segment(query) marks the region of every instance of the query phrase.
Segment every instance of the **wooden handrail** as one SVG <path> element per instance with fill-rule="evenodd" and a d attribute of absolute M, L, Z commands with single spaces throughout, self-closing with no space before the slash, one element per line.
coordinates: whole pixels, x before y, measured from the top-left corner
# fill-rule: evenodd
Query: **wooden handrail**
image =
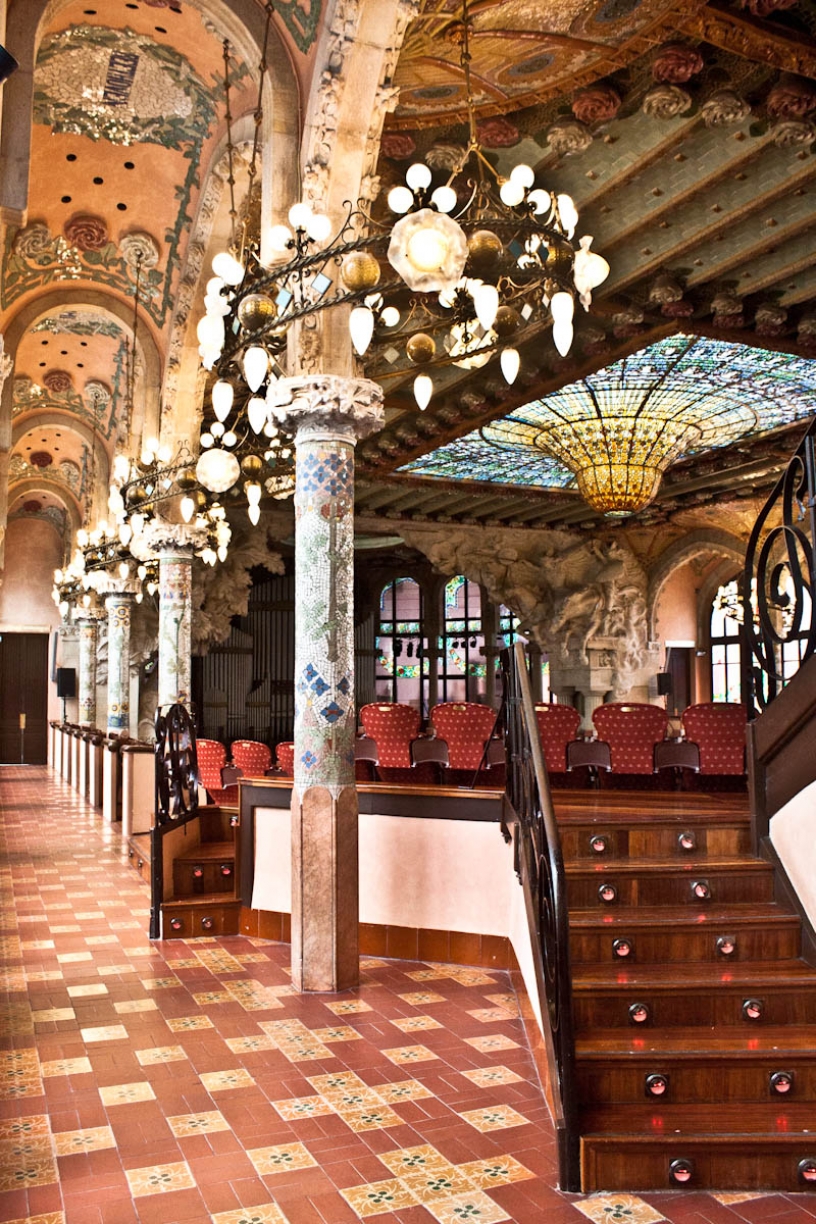
<path fill-rule="evenodd" d="M 550 1071 L 549 1098 L 558 1140 L 560 1189 L 571 1192 L 580 1190 L 580 1167 L 569 939 L 569 923 L 563 855 L 540 741 L 523 643 L 516 642 L 512 650 L 502 651 L 503 689 L 503 715 L 508 764 L 506 797 L 514 832 L 514 856 L 517 875 L 522 886 L 533 949 L 541 1018 Z"/>

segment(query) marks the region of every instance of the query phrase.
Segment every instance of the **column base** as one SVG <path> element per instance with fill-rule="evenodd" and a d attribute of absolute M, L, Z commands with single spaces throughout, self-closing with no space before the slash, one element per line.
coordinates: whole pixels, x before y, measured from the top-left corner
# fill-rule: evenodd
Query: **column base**
<path fill-rule="evenodd" d="M 300 992 L 337 992 L 359 985 L 358 872 L 358 804 L 356 786 L 350 785 L 341 790 L 336 799 L 326 787 L 310 787 L 300 797 L 294 788 L 292 794 L 292 986 Z"/>

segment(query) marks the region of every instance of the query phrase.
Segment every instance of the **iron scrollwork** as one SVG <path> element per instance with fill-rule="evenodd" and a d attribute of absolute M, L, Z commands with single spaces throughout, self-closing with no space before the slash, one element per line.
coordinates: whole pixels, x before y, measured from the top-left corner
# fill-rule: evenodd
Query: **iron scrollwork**
<path fill-rule="evenodd" d="M 155 722 L 156 747 L 155 752 L 156 817 L 158 824 L 177 821 L 198 810 L 198 771 L 195 730 L 189 711 L 182 704 L 174 704 L 164 713 L 157 711 Z"/>
<path fill-rule="evenodd" d="M 745 640 L 743 688 L 750 716 L 755 717 L 769 704 L 794 672 L 816 651 L 816 623 L 813 616 L 814 571 L 814 551 L 816 540 L 816 421 L 813 422 L 759 515 L 747 547 L 741 594 Z M 798 659 L 783 659 L 785 644 L 796 641 Z"/>

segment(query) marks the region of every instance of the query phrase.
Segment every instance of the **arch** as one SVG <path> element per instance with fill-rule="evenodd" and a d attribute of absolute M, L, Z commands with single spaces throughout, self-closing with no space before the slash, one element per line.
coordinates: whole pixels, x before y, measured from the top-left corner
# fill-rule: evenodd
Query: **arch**
<path fill-rule="evenodd" d="M 8 320 L 4 333 L 5 349 L 13 359 L 21 339 L 36 322 L 50 313 L 72 306 L 95 307 L 109 314 L 123 324 L 127 335 L 132 333 L 133 305 L 101 290 L 63 285 L 49 290 L 25 302 Z M 137 350 L 144 368 L 145 413 L 141 431 L 137 431 L 134 421 L 131 427 L 132 434 L 158 432 L 159 412 L 159 389 L 161 385 L 162 359 L 150 324 L 140 315 L 137 339 Z M 3 388 L 0 406 L 0 448 L 9 445 L 13 404 L 13 378 L 7 378 Z"/>
<path fill-rule="evenodd" d="M 653 641 L 655 634 L 655 611 L 662 588 L 675 570 L 695 557 L 704 554 L 718 555 L 741 566 L 744 561 L 745 543 L 737 537 L 719 529 L 700 529 L 669 546 L 660 556 L 649 572 L 647 599 L 649 625 L 648 629 L 649 639 Z"/>
<path fill-rule="evenodd" d="M 0 141 L 0 220 L 10 224 L 25 225 L 28 202 L 28 184 L 31 143 L 31 119 L 34 83 L 34 68 L 42 35 L 48 25 L 73 0 L 10 0 L 5 35 L 20 66 L 5 85 L 3 129 Z M 229 8 L 223 0 L 186 0 L 203 14 L 209 16 L 222 34 L 230 40 L 248 64 L 257 63 L 263 38 L 265 19 L 263 10 L 252 0 L 232 0 Z M 276 131 L 292 133 L 299 110 L 291 104 L 298 95 L 297 81 L 292 60 L 282 36 L 273 24 L 272 46 L 268 53 L 271 122 Z"/>
<path fill-rule="evenodd" d="M 84 422 L 66 412 L 43 411 L 16 418 L 12 426 L 12 449 L 26 433 L 33 429 L 57 425 L 79 437 L 90 453 L 95 475 L 95 488 L 91 490 L 92 504 L 95 508 L 106 501 L 110 481 L 111 465 L 110 456 L 103 439 Z M 9 494 L 16 486 L 10 486 Z"/>
<path fill-rule="evenodd" d="M 18 499 L 33 495 L 47 493 L 61 501 L 68 514 L 69 522 L 68 533 L 70 537 L 82 524 L 82 508 L 76 496 L 68 486 L 60 482 L 39 475 L 26 477 L 13 485 L 9 490 L 9 506 L 13 505 Z"/>

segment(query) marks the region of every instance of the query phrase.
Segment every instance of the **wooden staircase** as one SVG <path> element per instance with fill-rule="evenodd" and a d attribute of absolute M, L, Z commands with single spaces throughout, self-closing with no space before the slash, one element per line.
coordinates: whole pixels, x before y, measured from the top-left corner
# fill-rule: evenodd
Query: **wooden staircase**
<path fill-rule="evenodd" d="M 676 1188 L 816 1190 L 816 969 L 802 960 L 802 920 L 775 895 L 774 867 L 751 855 L 747 797 L 733 794 L 585 792 L 556 792 L 554 797 L 567 873 L 583 1190 L 655 1190 Z"/>
<path fill-rule="evenodd" d="M 200 808 L 198 817 L 178 828 L 169 830 L 163 838 L 163 899 L 161 905 L 162 939 L 190 939 L 199 936 L 238 934 L 241 904 L 237 878 L 237 862 L 234 820 L 238 810 L 211 805 Z M 131 837 L 129 841 L 129 860 L 149 884 L 151 877 L 151 839 L 148 833 Z"/>

